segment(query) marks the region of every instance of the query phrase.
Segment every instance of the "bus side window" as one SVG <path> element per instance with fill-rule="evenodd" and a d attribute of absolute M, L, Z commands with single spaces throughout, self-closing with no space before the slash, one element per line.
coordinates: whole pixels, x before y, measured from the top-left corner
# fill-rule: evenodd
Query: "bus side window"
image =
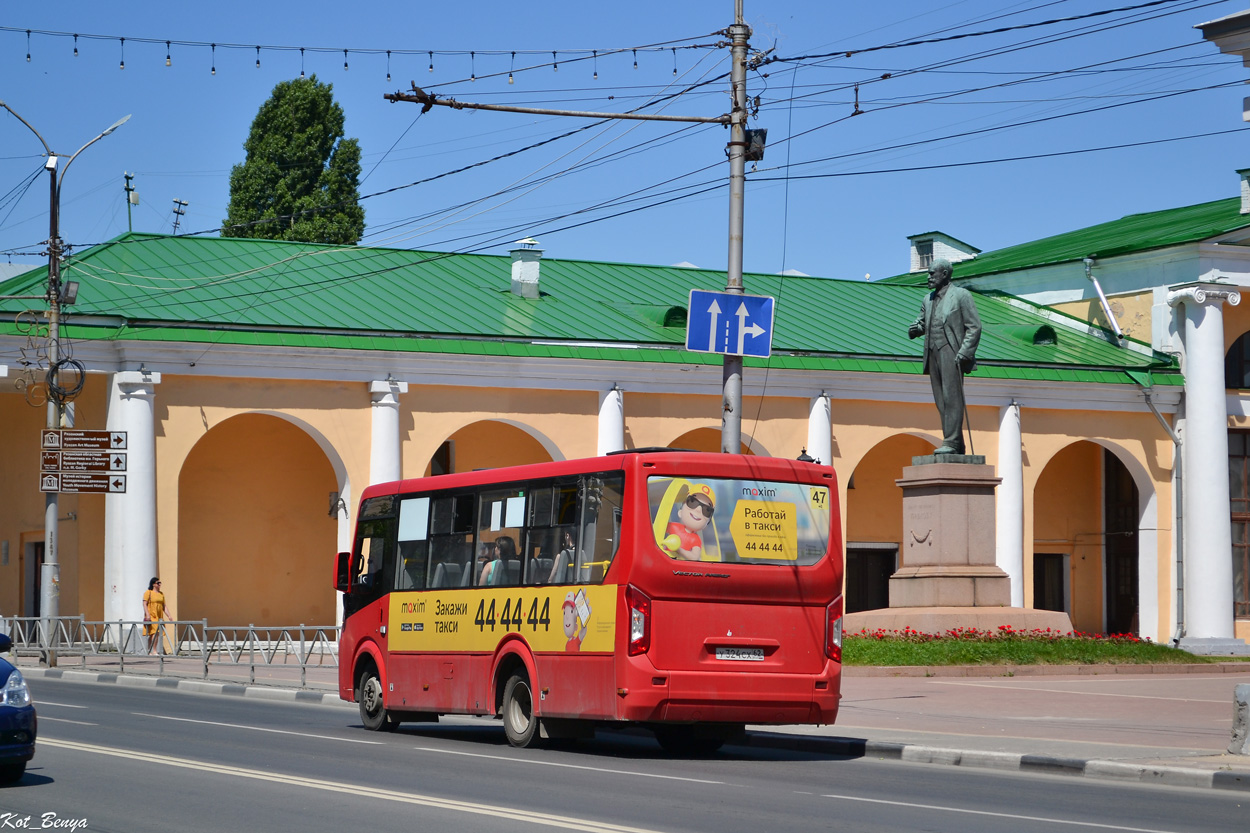
<path fill-rule="evenodd" d="M 602 583 L 616 552 L 619 541 L 620 516 L 623 499 L 623 479 L 619 474 L 606 474 L 588 477 L 583 482 L 583 525 L 581 539 L 581 548 L 578 554 L 576 574 L 568 579 L 572 582 L 595 584 Z"/>
<path fill-rule="evenodd" d="M 426 574 L 428 559 L 428 542 L 422 541 L 405 541 L 399 543 L 399 562 L 397 566 L 397 577 L 396 590 L 424 589 L 426 582 Z"/>
<path fill-rule="evenodd" d="M 429 548 L 428 529 L 430 498 L 423 496 L 414 498 L 405 498 L 400 501 L 400 513 L 398 537 L 399 542 L 395 589 L 400 590 L 422 589 L 426 584 Z"/>
<path fill-rule="evenodd" d="M 395 567 L 394 562 L 396 522 L 393 517 L 388 519 L 360 520 L 357 527 L 357 535 L 352 552 L 352 565 L 353 577 L 351 591 L 344 600 L 345 615 L 377 599 L 390 590 L 395 579 Z"/>

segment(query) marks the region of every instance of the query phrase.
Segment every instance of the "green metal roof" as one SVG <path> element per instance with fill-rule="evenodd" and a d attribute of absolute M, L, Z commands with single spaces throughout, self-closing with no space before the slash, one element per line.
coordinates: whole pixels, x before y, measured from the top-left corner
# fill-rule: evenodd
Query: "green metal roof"
<path fill-rule="evenodd" d="M 725 273 L 711 270 L 542 258 L 539 299 L 524 299 L 511 293 L 511 258 L 506 255 L 468 255 L 207 237 L 182 237 L 129 233 L 78 254 L 63 267 L 62 278 L 81 283 L 76 304 L 67 311 L 71 336 L 78 339 L 225 343 L 322 348 L 656 362 L 719 363 L 719 356 L 684 351 L 686 306 L 690 289 L 723 290 Z M 772 359 L 746 364 L 781 368 L 919 373 L 922 343 L 905 335 L 926 291 L 921 287 L 747 273 L 746 291 L 777 298 Z M 980 294 L 976 300 L 984 325 L 977 376 L 1132 383 L 1124 371 L 1155 372 L 1156 384 L 1170 384 L 1180 378 L 1172 358 L 1145 350 L 1128 350 L 1089 332 L 1087 325 L 1003 298 Z M 0 284 L 0 295 L 39 295 L 46 282 L 46 267 Z M 18 312 L 33 302 L 0 299 L 0 311 Z M 0 333 L 17 334 L 12 319 L 0 322 Z"/>
<path fill-rule="evenodd" d="M 1183 207 L 1131 215 L 1116 220 L 989 252 L 955 265 L 954 276 L 956 280 L 982 275 L 1012 271 L 1080 260 L 1086 257 L 1105 258 L 1199 241 L 1250 226 L 1250 215 L 1240 214 L 1241 201 L 1238 197 Z M 911 273 L 885 279 L 880 283 L 925 284 L 926 273 Z"/>

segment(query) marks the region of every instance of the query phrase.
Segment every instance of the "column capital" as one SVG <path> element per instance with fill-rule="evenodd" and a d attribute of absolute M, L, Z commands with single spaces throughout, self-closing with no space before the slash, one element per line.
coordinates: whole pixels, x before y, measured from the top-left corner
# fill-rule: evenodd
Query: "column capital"
<path fill-rule="evenodd" d="M 391 379 L 369 382 L 369 390 L 372 400 L 376 404 L 397 404 L 399 394 L 408 394 L 409 386 L 407 382 L 402 382 Z"/>
<path fill-rule="evenodd" d="M 161 383 L 161 374 L 157 372 L 145 371 L 119 371 L 114 374 L 114 380 L 120 392 L 126 395 L 134 395 L 154 392 L 154 387 Z"/>
<path fill-rule="evenodd" d="M 1206 281 L 1196 282 L 1169 287 L 1167 301 L 1170 306 L 1174 307 L 1182 303 L 1195 303 L 1201 305 L 1209 304 L 1218 305 L 1227 302 L 1231 306 L 1236 306 L 1240 303 L 1241 297 L 1237 287 L 1230 284 Z"/>

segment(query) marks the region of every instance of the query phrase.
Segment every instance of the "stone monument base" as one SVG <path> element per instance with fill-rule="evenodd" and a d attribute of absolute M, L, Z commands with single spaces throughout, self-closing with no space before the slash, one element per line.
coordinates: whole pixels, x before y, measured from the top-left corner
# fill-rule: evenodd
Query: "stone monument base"
<path fill-rule="evenodd" d="M 1016 630 L 1050 629 L 1064 633 L 1071 632 L 1073 628 L 1068 613 L 1054 611 L 1007 607 L 909 607 L 905 608 L 887 608 L 846 614 L 844 621 L 844 634 L 856 634 L 863 630 L 902 630 L 907 627 L 920 632 L 939 634 L 954 628 L 975 628 L 982 631 L 996 632 L 1000 625 L 1008 625 Z"/>
<path fill-rule="evenodd" d="M 903 490 L 903 530 L 902 566 L 889 579 L 889 604 L 891 608 L 989 607 L 1002 610 L 1011 604 L 1010 578 L 995 562 L 995 488 L 1000 481 L 981 456 L 943 454 L 915 457 L 896 482 Z"/>

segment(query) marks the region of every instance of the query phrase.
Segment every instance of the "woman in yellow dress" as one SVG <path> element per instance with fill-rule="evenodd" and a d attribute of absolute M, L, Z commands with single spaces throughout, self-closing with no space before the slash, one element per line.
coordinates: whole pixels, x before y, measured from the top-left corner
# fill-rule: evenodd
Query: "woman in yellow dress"
<path fill-rule="evenodd" d="M 145 619 L 144 634 L 148 637 L 149 655 L 156 650 L 158 641 L 162 636 L 162 628 L 159 623 L 162 618 L 172 621 L 169 613 L 166 609 L 165 597 L 161 589 L 161 581 L 156 576 L 150 580 L 148 590 L 143 594 L 144 615 Z"/>

